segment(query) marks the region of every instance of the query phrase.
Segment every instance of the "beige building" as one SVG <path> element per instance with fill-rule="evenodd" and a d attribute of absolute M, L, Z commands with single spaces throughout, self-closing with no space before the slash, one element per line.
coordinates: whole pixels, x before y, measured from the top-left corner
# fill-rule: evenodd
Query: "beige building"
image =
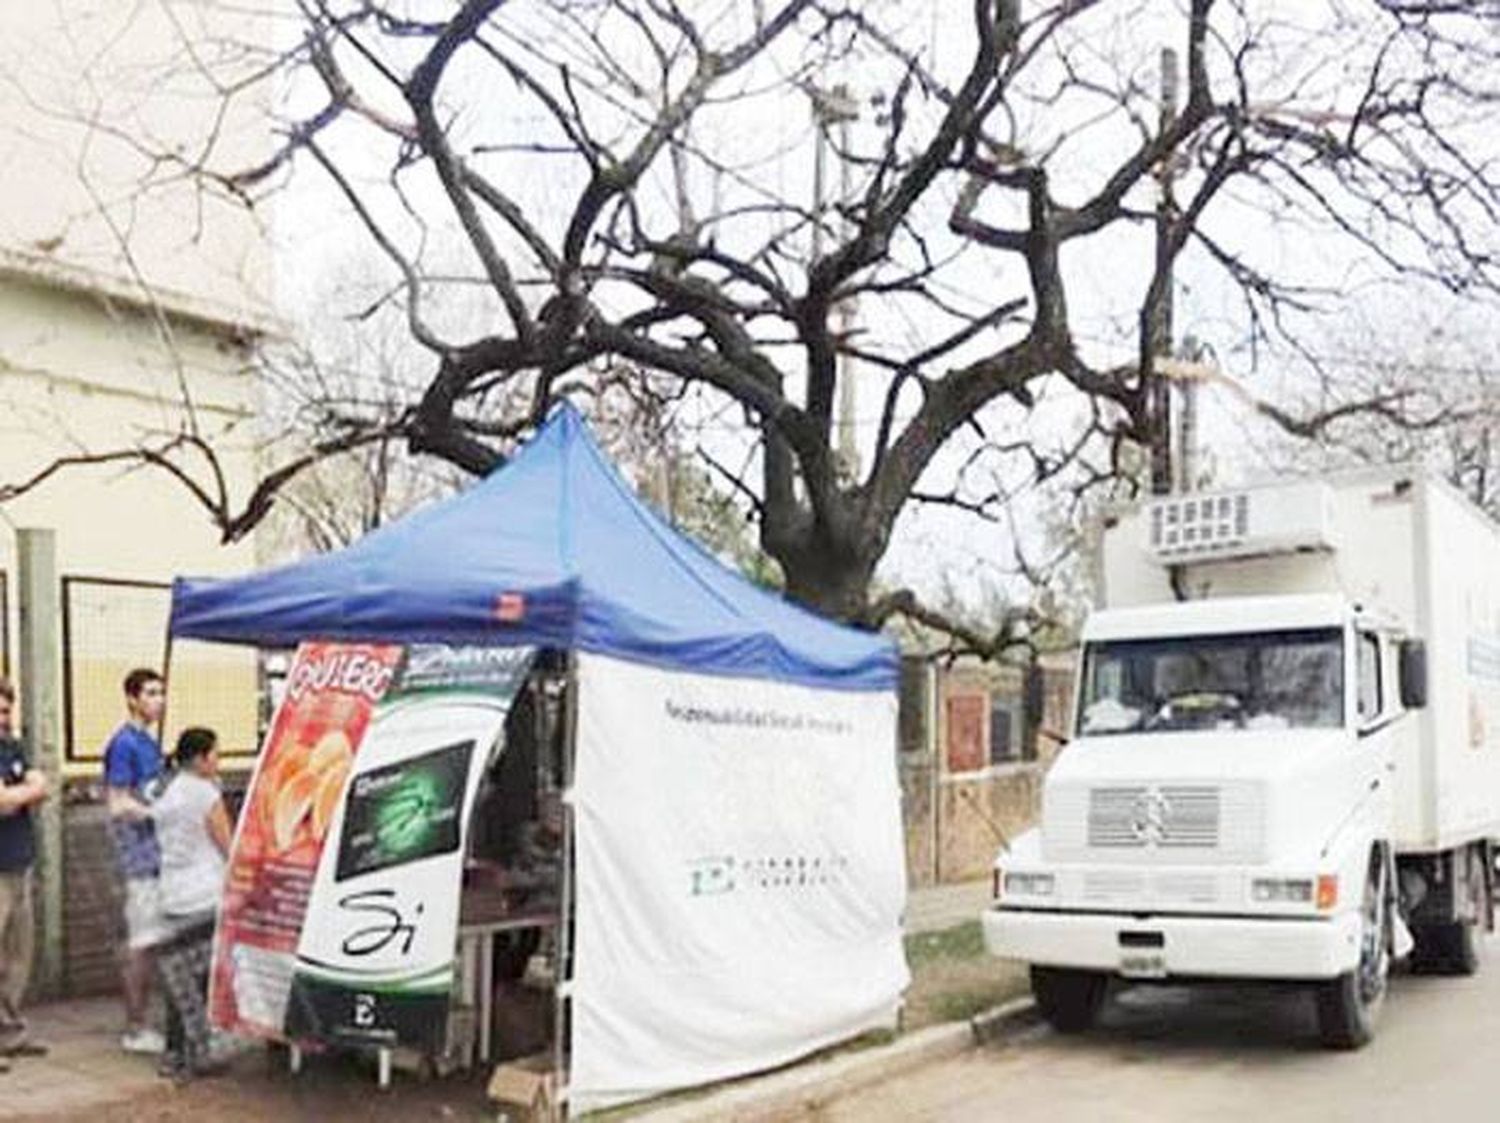
<path fill-rule="evenodd" d="M 204 191 L 182 166 L 216 146 L 218 162 L 250 164 L 271 149 L 265 107 L 242 99 L 223 113 L 211 84 L 249 66 L 272 31 L 263 18 L 223 5 L 112 5 L 83 0 L 52 3 L 8 6 L 0 49 L 0 215 L 0 496 L 60 463 L 164 446 L 177 437 L 199 434 L 218 452 L 216 464 L 184 447 L 173 457 L 211 497 L 242 503 L 254 481 L 257 461 L 255 344 L 273 329 L 268 247 L 256 220 L 241 207 Z M 224 545 L 203 504 L 164 469 L 120 459 L 68 466 L 0 507 L 0 588 L 6 602 L 0 662 L 15 670 L 18 653 L 17 528 L 45 528 L 54 532 L 58 593 L 64 769 L 75 778 L 98 776 L 98 750 L 121 714 L 119 679 L 130 666 L 162 664 L 168 584 L 175 575 L 240 572 L 256 561 L 253 542 Z M 205 649 L 175 653 L 169 725 L 185 720 L 215 724 L 233 751 L 253 750 L 257 698 L 254 657 Z"/>
<path fill-rule="evenodd" d="M 7 3 L 0 51 L 0 429 L 0 664 L 21 680 L 24 728 L 36 760 L 69 789 L 40 814 L 37 988 L 54 994 L 108 991 L 116 986 L 117 884 L 98 791 L 101 746 L 122 717 L 121 678 L 134 665 L 163 665 L 170 582 L 175 576 L 241 573 L 258 560 L 254 541 L 225 545 L 205 506 L 179 478 L 129 453 L 172 448 L 172 462 L 213 503 L 243 504 L 257 476 L 261 390 L 255 361 L 259 342 L 275 333 L 269 247 L 257 217 L 187 174 L 210 151 L 219 166 L 245 166 L 264 159 L 273 141 L 265 106 L 241 96 L 225 104 L 221 93 L 263 59 L 274 29 L 255 5 L 52 0 L 44 4 Z M 171 658 L 166 741 L 186 722 L 212 724 L 231 753 L 255 750 L 260 681 L 255 653 L 180 645 Z M 216 452 L 212 461 L 190 445 L 199 437 Z"/>

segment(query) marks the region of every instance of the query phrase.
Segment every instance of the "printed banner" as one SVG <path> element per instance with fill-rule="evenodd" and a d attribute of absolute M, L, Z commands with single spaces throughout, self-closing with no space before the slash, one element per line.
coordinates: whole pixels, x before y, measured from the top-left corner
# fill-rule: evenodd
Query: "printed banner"
<path fill-rule="evenodd" d="M 893 1020 L 908 978 L 901 938 L 905 869 L 896 760 L 895 693 L 852 692 L 669 671 L 583 653 L 578 656 L 577 756 L 574 786 L 576 905 L 568 1103 L 578 1113 L 774 1066 Z"/>
<path fill-rule="evenodd" d="M 286 693 L 254 770 L 231 848 L 210 979 L 210 1013 L 215 1025 L 240 1033 L 277 1038 L 282 1036 L 295 958 L 323 845 L 373 710 L 388 688 L 401 654 L 400 646 L 311 643 L 300 646 L 288 676 Z"/>
<path fill-rule="evenodd" d="M 530 665 L 533 649 L 307 645 L 300 648 L 237 829 L 211 975 L 210 1009 L 216 1026 L 280 1040 L 440 1047 L 452 982 L 464 853 L 469 819 L 482 769 L 503 733 L 505 718 Z"/>
<path fill-rule="evenodd" d="M 330 822 L 329 843 L 321 855 L 297 952 L 286 1030 L 289 1038 L 350 1044 L 405 1045 L 436 1053 L 442 1048 L 454 971 L 463 864 L 469 821 L 483 767 L 502 734 L 507 714 L 530 666 L 533 649 L 412 647 L 377 710 L 357 754 L 345 796 Z"/>

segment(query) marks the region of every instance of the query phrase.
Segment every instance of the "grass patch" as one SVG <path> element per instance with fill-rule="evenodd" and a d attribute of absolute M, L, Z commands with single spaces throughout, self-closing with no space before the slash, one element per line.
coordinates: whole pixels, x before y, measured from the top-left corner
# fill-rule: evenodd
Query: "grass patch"
<path fill-rule="evenodd" d="M 985 950 L 979 920 L 972 920 L 944 930 L 914 934 L 906 938 L 906 952 L 912 975 L 903 1016 L 903 1029 L 912 1030 L 947 1021 L 963 1020 L 1025 993 L 1029 985 L 1024 967 L 1016 962 L 994 958 Z"/>
<path fill-rule="evenodd" d="M 943 930 L 919 933 L 906 937 L 905 944 L 909 966 L 915 972 L 931 964 L 952 960 L 970 960 L 986 955 L 980 922 L 976 919 Z"/>

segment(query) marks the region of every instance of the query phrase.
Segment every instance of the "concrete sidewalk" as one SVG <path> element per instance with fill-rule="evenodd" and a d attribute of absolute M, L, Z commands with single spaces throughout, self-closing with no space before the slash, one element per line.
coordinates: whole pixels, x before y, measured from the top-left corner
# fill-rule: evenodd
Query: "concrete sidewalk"
<path fill-rule="evenodd" d="M 33 1040 L 50 1047 L 47 1057 L 11 1059 L 9 1072 L 0 1075 L 0 1118 L 54 1115 L 117 1104 L 158 1088 L 161 1083 L 155 1075 L 156 1058 L 128 1055 L 119 1049 L 120 1004 L 118 999 L 93 999 L 52 1003 L 29 1008 L 25 1012 Z"/>
<path fill-rule="evenodd" d="M 907 935 L 946 929 L 979 918 L 991 899 L 992 885 L 989 877 L 976 880 L 909 890 L 904 927 Z"/>

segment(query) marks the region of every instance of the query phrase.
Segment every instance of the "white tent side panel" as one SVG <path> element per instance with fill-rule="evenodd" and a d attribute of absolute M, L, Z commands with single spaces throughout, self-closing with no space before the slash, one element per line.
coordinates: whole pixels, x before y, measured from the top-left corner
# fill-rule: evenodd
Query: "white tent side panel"
<path fill-rule="evenodd" d="M 896 699 L 893 692 L 852 692 L 664 670 L 580 653 L 574 806 L 576 829 L 576 940 L 572 999 L 570 1105 L 581 1111 L 772 1067 L 867 1030 L 892 1024 L 909 977 L 901 941 L 906 889 L 896 752 Z"/>

